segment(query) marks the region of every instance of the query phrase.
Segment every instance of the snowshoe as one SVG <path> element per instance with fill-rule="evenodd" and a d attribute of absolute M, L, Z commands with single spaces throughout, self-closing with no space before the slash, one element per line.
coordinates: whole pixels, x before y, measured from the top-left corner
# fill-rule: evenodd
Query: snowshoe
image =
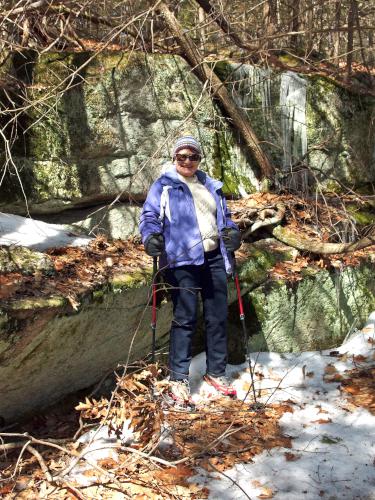
<path fill-rule="evenodd" d="M 226 376 L 215 376 L 207 374 L 202 379 L 217 390 L 216 391 L 225 396 L 234 398 L 237 396 L 237 392 L 235 388 L 231 384 Z"/>

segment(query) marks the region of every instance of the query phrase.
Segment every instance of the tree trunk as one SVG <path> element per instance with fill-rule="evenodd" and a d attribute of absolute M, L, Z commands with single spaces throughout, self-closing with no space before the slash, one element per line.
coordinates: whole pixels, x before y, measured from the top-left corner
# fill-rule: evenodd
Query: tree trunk
<path fill-rule="evenodd" d="M 297 32 L 299 31 L 300 23 L 300 0 L 293 0 L 292 7 L 291 32 Z M 292 48 L 297 51 L 299 48 L 299 35 L 295 34 L 293 34 L 290 41 Z"/>
<path fill-rule="evenodd" d="M 198 35 L 197 39 L 198 38 L 200 42 L 200 49 L 203 53 L 206 40 L 206 36 L 205 29 L 206 31 L 205 24 L 205 13 L 203 9 L 199 7 L 198 14 L 198 21 L 200 26 Z"/>
<path fill-rule="evenodd" d="M 347 49 L 346 69 L 347 75 L 348 80 L 352 74 L 353 52 L 353 36 L 354 24 L 355 0 L 351 0 L 348 13 L 348 23 L 347 21 L 348 26 Z"/>
<path fill-rule="evenodd" d="M 277 5 L 276 0 L 268 0 L 264 3 L 263 14 L 263 19 L 265 28 L 265 32 L 266 40 L 264 46 L 269 49 L 273 48 L 273 43 L 272 36 L 276 33 L 277 27 Z"/>
<path fill-rule="evenodd" d="M 366 68 L 369 74 L 371 74 L 371 70 L 367 62 L 367 59 L 364 48 L 364 43 L 362 33 L 358 9 L 358 3 L 354 1 L 353 8 L 354 6 L 353 14 L 355 21 L 356 26 L 360 45 L 360 48 L 363 64 Z"/>
<path fill-rule="evenodd" d="M 248 121 L 247 117 L 242 110 L 237 107 L 221 80 L 215 74 L 213 70 L 204 61 L 199 51 L 191 39 L 183 30 L 177 19 L 164 2 L 160 2 L 158 9 L 162 14 L 168 27 L 178 41 L 188 62 L 192 67 L 194 72 L 203 83 L 209 82 L 207 88 L 213 98 L 217 99 L 226 113 L 229 117 L 232 125 L 240 132 L 254 159 L 262 172 L 262 177 L 266 177 L 271 178 L 274 172 L 274 168 L 260 146 L 257 138 Z"/>
<path fill-rule="evenodd" d="M 313 38 L 312 32 L 314 29 L 314 3 L 310 1 L 312 0 L 308 0 L 303 3 L 304 8 L 303 25 L 302 29 L 306 31 L 305 40 L 305 57 L 308 58 L 313 50 L 314 36 Z"/>
<path fill-rule="evenodd" d="M 335 5 L 335 11 L 334 26 L 335 30 L 333 33 L 333 53 L 334 61 L 337 66 L 339 66 L 340 58 L 339 59 L 340 51 L 340 30 L 339 32 L 341 18 L 340 20 L 341 8 L 341 0 L 336 0 Z"/>
<path fill-rule="evenodd" d="M 211 5 L 209 0 L 196 0 L 200 7 L 205 11 L 208 16 L 211 16 L 220 27 L 227 36 L 239 47 L 248 50 L 258 50 L 258 47 L 252 47 L 239 37 L 236 32 L 229 23 L 224 16 Z"/>

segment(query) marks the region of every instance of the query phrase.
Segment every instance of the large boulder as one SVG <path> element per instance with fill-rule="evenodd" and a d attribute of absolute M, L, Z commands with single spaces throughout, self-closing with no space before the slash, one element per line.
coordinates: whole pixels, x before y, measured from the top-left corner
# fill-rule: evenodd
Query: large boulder
<path fill-rule="evenodd" d="M 203 169 L 224 181 L 224 192 L 238 194 L 262 188 L 255 175 L 257 169 L 241 143 L 240 134 L 230 129 L 222 115 L 185 61 L 177 56 L 132 53 L 102 53 L 94 57 L 89 53 L 47 53 L 36 59 L 35 55 L 17 59 L 13 67 L 7 67 L 8 72 L 23 77 L 27 67 L 27 77 L 31 82 L 26 88 L 27 99 L 35 103 L 22 118 L 22 126 L 28 133 L 19 137 L 13 149 L 14 166 L 10 164 L 0 191 L 0 209 L 14 213 L 26 214 L 25 195 L 30 213 L 48 215 L 69 209 L 108 204 L 115 200 L 133 203 L 141 202 L 166 161 L 170 160 L 171 148 L 176 136 L 190 131 L 201 140 L 204 153 Z M 224 61 L 213 64 L 213 68 L 227 85 L 237 104 L 244 109 L 262 145 L 282 174 L 281 182 L 293 185 L 290 166 L 308 164 L 311 170 L 309 176 L 322 179 L 328 189 L 341 189 L 344 185 L 368 190 L 375 181 L 374 98 L 354 95 L 324 78 L 277 71 Z"/>
<path fill-rule="evenodd" d="M 240 269 L 240 277 L 245 286 L 252 288 L 244 297 L 248 312 L 249 327 L 251 334 L 250 345 L 252 351 L 296 352 L 325 349 L 339 345 L 350 331 L 361 327 L 375 308 L 375 282 L 374 278 L 375 254 L 371 252 L 358 264 L 354 266 L 345 265 L 337 261 L 336 267 L 324 269 L 312 264 L 301 269 L 298 277 L 291 275 L 291 279 L 269 275 L 270 270 L 280 261 L 294 261 L 296 251 L 286 247 L 274 251 L 272 240 L 263 240 L 250 246 L 250 256 Z"/>
<path fill-rule="evenodd" d="M 136 201 L 144 198 L 151 184 L 160 173 L 163 164 L 171 159 L 171 148 L 176 137 L 185 131 L 195 134 L 201 141 L 204 155 L 203 166 L 209 173 L 223 179 L 228 191 L 238 191 L 240 184 L 247 191 L 255 190 L 256 179 L 208 95 L 181 57 L 156 55 L 150 57 L 139 52 L 115 54 L 100 54 L 93 58 L 91 54 L 46 54 L 34 61 L 32 74 L 33 84 L 28 87 L 27 98 L 39 104 L 29 109 L 25 125 L 30 127 L 25 137 L 20 137 L 14 149 L 14 159 L 18 172 L 11 167 L 0 189 L 0 209 L 15 213 L 25 213 L 25 194 L 30 212 L 36 214 L 57 213 L 67 209 L 95 205 L 115 200 Z M 241 168 L 234 162 L 241 157 Z M 70 76 L 72 70 L 78 70 L 74 78 Z"/>
<path fill-rule="evenodd" d="M 104 288 L 86 296 L 82 301 L 79 310 L 75 311 L 67 299 L 61 296 L 53 296 L 46 298 L 27 298 L 14 301 L 4 306 L 0 312 L 0 415 L 7 421 L 37 411 L 68 394 L 92 384 L 109 371 L 114 370 L 119 362 L 124 364 L 140 359 L 150 352 L 151 341 L 150 324 L 151 319 L 150 307 L 147 307 L 149 290 L 144 278 L 127 275 L 118 275 Z M 170 304 L 165 304 L 159 312 L 157 331 L 158 342 L 168 332 L 170 318 Z"/>
<path fill-rule="evenodd" d="M 109 280 L 93 290 L 88 290 L 73 299 L 56 292 L 46 296 L 38 293 L 34 286 L 26 296 L 16 295 L 11 299 L 1 302 L 0 315 L 0 416 L 9 421 L 39 410 L 67 394 L 91 385 L 119 365 L 138 360 L 150 353 L 151 345 L 150 269 L 139 268 L 130 273 L 115 272 Z M 251 351 L 270 350 L 285 352 L 334 347 L 342 341 L 350 329 L 361 326 L 375 307 L 375 293 L 373 275 L 374 262 L 369 260 L 358 267 L 330 272 L 311 267 L 304 270 L 305 276 L 297 283 L 287 279 L 275 279 L 270 272 L 275 264 L 296 258 L 295 250 L 270 239 L 243 247 L 243 261 L 239 263 L 239 272 L 248 328 L 251 333 L 250 345 Z M 244 362 L 244 340 L 238 316 L 237 298 L 233 282 L 229 283 L 229 363 Z M 166 354 L 172 312 L 171 301 L 163 300 L 157 312 L 157 348 Z M 195 339 L 194 353 L 201 352 L 204 348 L 202 320 Z M 46 268 L 43 279 L 48 279 Z"/>

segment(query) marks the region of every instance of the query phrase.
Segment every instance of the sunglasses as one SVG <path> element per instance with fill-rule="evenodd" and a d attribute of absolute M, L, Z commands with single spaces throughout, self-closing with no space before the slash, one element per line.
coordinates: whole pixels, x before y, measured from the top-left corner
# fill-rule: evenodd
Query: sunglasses
<path fill-rule="evenodd" d="M 188 159 L 193 162 L 196 162 L 200 160 L 201 158 L 202 157 L 198 154 L 193 154 L 189 155 L 185 154 L 176 154 L 176 160 L 179 162 L 184 162 Z"/>

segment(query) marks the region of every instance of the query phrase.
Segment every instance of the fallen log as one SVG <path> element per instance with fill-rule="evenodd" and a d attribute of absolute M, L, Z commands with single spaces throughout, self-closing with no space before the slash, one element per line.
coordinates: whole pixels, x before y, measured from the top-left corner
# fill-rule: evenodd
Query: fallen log
<path fill-rule="evenodd" d="M 283 243 L 302 251 L 325 255 L 334 254 L 339 254 L 351 252 L 359 250 L 375 244 L 375 229 L 367 236 L 362 238 L 356 242 L 344 243 L 329 243 L 316 241 L 302 237 L 295 232 L 286 227 L 278 225 L 272 229 L 271 233 L 275 238 Z"/>

